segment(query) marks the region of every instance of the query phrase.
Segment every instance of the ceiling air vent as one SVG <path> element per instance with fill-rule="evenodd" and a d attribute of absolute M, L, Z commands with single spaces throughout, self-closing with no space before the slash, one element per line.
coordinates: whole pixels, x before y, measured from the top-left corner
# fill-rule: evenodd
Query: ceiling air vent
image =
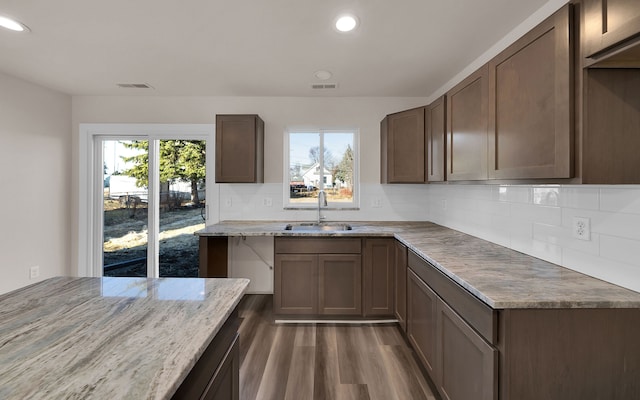
<path fill-rule="evenodd" d="M 315 84 L 311 84 L 311 88 L 314 89 L 335 89 L 339 86 L 338 85 L 337 83 L 313 83 Z"/>
<path fill-rule="evenodd" d="M 121 88 L 126 88 L 145 89 L 152 89 L 154 88 L 145 83 L 118 83 L 117 86 Z"/>

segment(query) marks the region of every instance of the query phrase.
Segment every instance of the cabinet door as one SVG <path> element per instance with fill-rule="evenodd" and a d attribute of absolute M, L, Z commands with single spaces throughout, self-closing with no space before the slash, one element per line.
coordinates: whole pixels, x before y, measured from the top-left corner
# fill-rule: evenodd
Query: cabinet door
<path fill-rule="evenodd" d="M 489 62 L 489 179 L 562 178 L 572 177 L 572 124 L 571 80 L 572 76 L 571 48 L 569 31 L 570 23 L 570 6 L 566 5 Z"/>
<path fill-rule="evenodd" d="M 216 172 L 216 183 L 263 183 L 263 177 L 264 129 L 264 122 L 256 115 L 216 115 Z"/>
<path fill-rule="evenodd" d="M 395 257 L 394 274 L 395 278 L 394 303 L 394 311 L 395 315 L 398 320 L 402 330 L 406 332 L 407 306 L 407 247 L 396 240 L 395 245 Z"/>
<path fill-rule="evenodd" d="M 595 68 L 587 70 L 585 85 L 585 110 L 582 158 L 582 184 L 640 184 L 640 159 L 638 151 L 640 144 L 640 69 L 630 68 L 620 69 Z"/>
<path fill-rule="evenodd" d="M 437 303 L 438 299 L 436 294 L 410 269 L 407 269 L 407 336 L 423 365 L 427 370 L 430 376 L 434 379 L 435 375 L 434 369 L 436 366 L 436 345 Z"/>
<path fill-rule="evenodd" d="M 627 39 L 632 38 L 640 34 L 640 8 L 638 4 L 638 0 L 583 0 L 584 14 L 584 50 L 585 56 L 590 57 L 599 52 L 606 50 Z"/>
<path fill-rule="evenodd" d="M 438 362 L 436 370 L 436 384 L 443 398 L 447 400 L 497 400 L 497 350 L 487 343 L 448 306 L 440 299 L 437 304 L 437 344 Z"/>
<path fill-rule="evenodd" d="M 274 314 L 316 314 L 318 310 L 318 257 L 314 255 L 276 254 L 274 266 Z"/>
<path fill-rule="evenodd" d="M 426 128 L 427 154 L 426 158 L 427 162 L 427 180 L 431 182 L 445 181 L 445 171 L 446 167 L 445 162 L 446 121 L 446 97 L 442 96 L 426 107 Z"/>
<path fill-rule="evenodd" d="M 394 274 L 395 252 L 395 239 L 381 238 L 376 239 L 364 239 L 364 277 L 363 281 L 364 299 L 364 315 L 386 315 L 390 316 L 394 314 Z"/>
<path fill-rule="evenodd" d="M 319 285 L 318 310 L 319 314 L 340 315 L 362 315 L 362 269 L 361 256 L 353 254 L 322 254 L 317 256 L 318 261 L 319 279 Z"/>
<path fill-rule="evenodd" d="M 486 64 L 457 85 L 447 93 L 447 180 L 451 181 L 468 180 L 487 180 L 487 138 L 488 68 Z"/>
<path fill-rule="evenodd" d="M 239 341 L 237 334 L 232 346 L 210 382 L 201 398 L 203 400 L 239 400 L 239 366 L 240 362 Z"/>
<path fill-rule="evenodd" d="M 422 107 L 388 115 L 386 119 L 386 129 L 381 130 L 381 140 L 386 142 L 382 149 L 386 148 L 386 154 L 382 154 L 382 162 L 386 162 L 386 177 L 381 179 L 383 183 L 425 183 L 425 109 Z"/>

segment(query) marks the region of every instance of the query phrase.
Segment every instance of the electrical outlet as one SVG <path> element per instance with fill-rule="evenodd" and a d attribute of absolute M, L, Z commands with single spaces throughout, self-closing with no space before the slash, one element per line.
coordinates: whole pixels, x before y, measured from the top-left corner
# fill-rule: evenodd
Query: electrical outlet
<path fill-rule="evenodd" d="M 227 208 L 231 208 L 233 203 L 232 204 L 232 199 L 231 197 L 227 197 L 225 201 L 225 205 Z"/>
<path fill-rule="evenodd" d="M 273 203 L 272 202 L 272 198 L 268 197 L 264 197 L 266 198 L 263 198 L 263 206 L 270 207 L 272 207 Z"/>
<path fill-rule="evenodd" d="M 441 202 L 442 211 L 443 210 L 447 210 L 448 206 L 448 204 L 446 203 L 448 203 L 446 199 L 442 199 Z"/>
<path fill-rule="evenodd" d="M 38 264 L 34 266 L 31 266 L 29 269 L 29 278 L 32 279 L 39 277 L 40 273 Z"/>
<path fill-rule="evenodd" d="M 371 202 L 371 207 L 374 208 L 381 208 L 382 206 L 382 199 L 380 198 L 373 198 Z"/>
<path fill-rule="evenodd" d="M 590 219 L 582 217 L 573 217 L 573 237 L 581 240 L 590 241 Z"/>

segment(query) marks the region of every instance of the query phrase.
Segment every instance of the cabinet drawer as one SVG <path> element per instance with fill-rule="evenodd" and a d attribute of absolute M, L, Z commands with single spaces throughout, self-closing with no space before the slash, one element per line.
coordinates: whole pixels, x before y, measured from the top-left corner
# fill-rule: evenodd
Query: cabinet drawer
<path fill-rule="evenodd" d="M 471 326 L 491 344 L 497 344 L 497 311 L 488 306 L 467 291 L 412 251 L 409 251 L 408 258 L 408 266 L 418 276 Z"/>
<path fill-rule="evenodd" d="M 361 238 L 328 238 L 306 237 L 287 237 L 285 238 L 275 238 L 275 253 L 300 254 L 361 254 Z"/>

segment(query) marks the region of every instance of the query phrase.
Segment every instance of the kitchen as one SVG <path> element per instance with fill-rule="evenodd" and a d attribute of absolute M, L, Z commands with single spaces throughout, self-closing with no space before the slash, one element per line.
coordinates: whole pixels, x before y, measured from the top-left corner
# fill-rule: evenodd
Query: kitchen
<path fill-rule="evenodd" d="M 640 188 L 636 185 L 484 185 L 379 185 L 379 122 L 387 114 L 430 103 L 566 2 L 548 2 L 538 11 L 532 10 L 528 19 L 489 42 L 456 75 L 419 97 L 287 97 L 238 95 L 231 97 L 151 95 L 93 95 L 84 93 L 70 96 L 9 75 L 2 74 L 3 133 L 6 143 L 1 152 L 5 172 L 22 163 L 25 154 L 31 154 L 34 161 L 24 172 L 3 176 L 2 187 L 24 194 L 17 205 L 13 197 L 3 196 L 2 219 L 10 229 L 2 229 L 2 293 L 31 283 L 28 272 L 29 266 L 40 265 L 40 278 L 75 274 L 80 265 L 77 260 L 84 227 L 79 227 L 79 175 L 84 167 L 80 165 L 80 123 L 212 123 L 215 113 L 258 113 L 265 122 L 265 184 L 224 184 L 218 186 L 219 208 L 212 210 L 212 220 L 314 220 L 314 211 L 287 211 L 282 208 L 283 136 L 286 127 L 311 124 L 322 126 L 358 126 L 360 131 L 360 210 L 326 210 L 328 220 L 430 221 L 637 291 L 640 287 L 637 245 L 640 239 L 634 227 L 640 222 Z M 571 230 L 573 217 L 586 217 L 591 219 L 591 241 L 573 239 Z M 250 249 L 238 246 L 239 257 L 254 257 Z M 253 258 L 255 268 L 268 268 L 257 258 Z M 47 205 L 43 207 L 40 193 L 48 193 Z M 271 198 L 272 206 L 266 206 L 263 198 Z M 17 208 L 29 210 L 24 213 L 13 212 Z M 257 244 L 262 250 L 271 246 Z M 35 242 L 39 251 L 32 252 Z"/>

